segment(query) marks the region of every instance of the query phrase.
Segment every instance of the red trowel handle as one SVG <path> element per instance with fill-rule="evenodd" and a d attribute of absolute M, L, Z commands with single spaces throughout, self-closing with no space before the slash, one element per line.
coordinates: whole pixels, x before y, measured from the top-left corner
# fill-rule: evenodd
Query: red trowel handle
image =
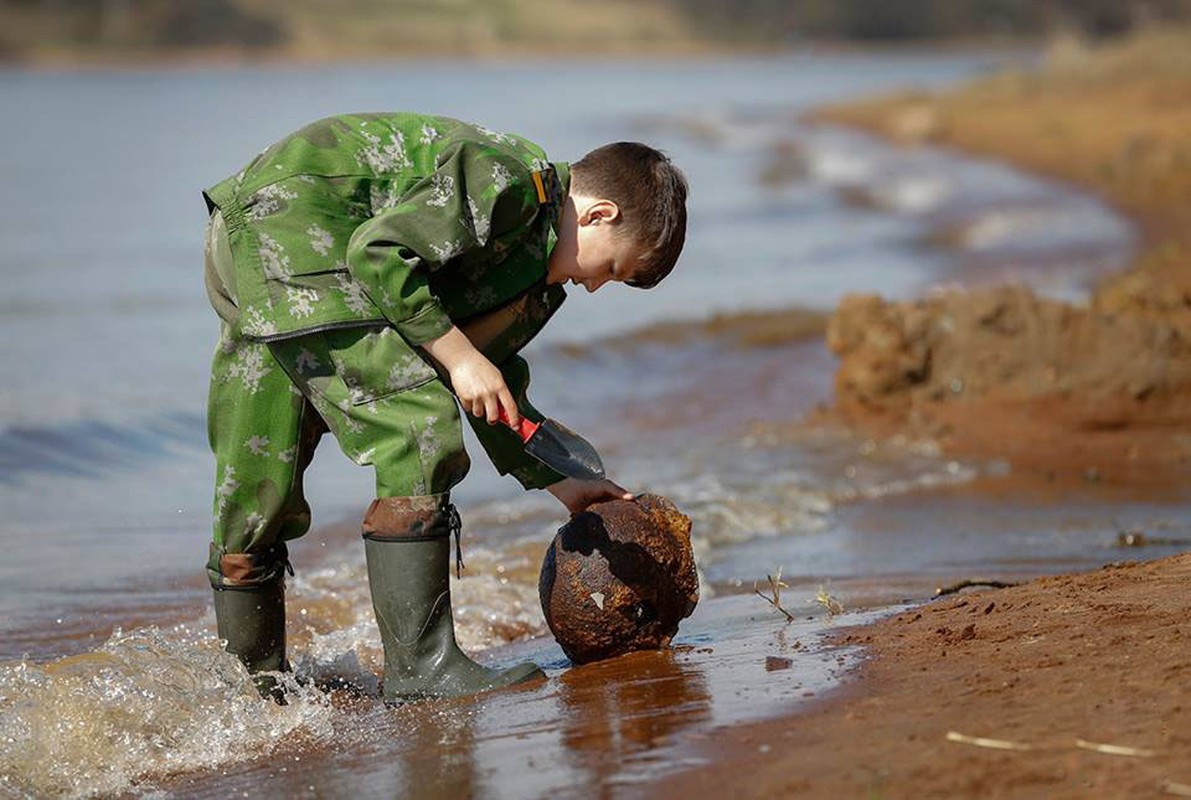
<path fill-rule="evenodd" d="M 539 423 L 534 422 L 523 416 L 521 417 L 519 426 L 515 427 L 511 425 L 509 417 L 502 407 L 499 411 L 499 421 L 513 429 L 519 436 L 523 442 L 528 442 L 529 440 L 539 428 Z"/>

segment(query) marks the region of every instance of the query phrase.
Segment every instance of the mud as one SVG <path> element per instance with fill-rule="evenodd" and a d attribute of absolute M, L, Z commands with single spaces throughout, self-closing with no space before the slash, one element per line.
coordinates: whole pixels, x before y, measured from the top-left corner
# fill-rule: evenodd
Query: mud
<path fill-rule="evenodd" d="M 849 423 L 883 432 L 896 431 L 935 439 L 957 454 L 1007 457 L 1014 467 L 1028 471 L 1082 476 L 1092 482 L 1179 484 L 1191 473 L 1191 340 L 1174 324 L 1144 316 L 1106 313 L 1040 298 L 1025 288 L 1007 287 L 968 292 L 952 291 L 912 302 L 897 303 L 866 295 L 846 297 L 829 322 L 827 342 L 841 362 L 835 378 L 835 413 Z"/>
<path fill-rule="evenodd" d="M 715 738 L 716 768 L 701 768 L 667 782 L 668 791 L 682 797 L 826 797 L 939 798 L 951 797 L 1110 798 L 1173 796 L 1191 781 L 1191 717 L 1186 704 L 1188 623 L 1191 612 L 1191 553 L 1152 562 L 1110 566 L 1084 575 L 1046 577 L 1021 586 L 948 597 L 840 636 L 840 641 L 864 646 L 870 657 L 843 699 L 801 716 L 722 731 Z"/>

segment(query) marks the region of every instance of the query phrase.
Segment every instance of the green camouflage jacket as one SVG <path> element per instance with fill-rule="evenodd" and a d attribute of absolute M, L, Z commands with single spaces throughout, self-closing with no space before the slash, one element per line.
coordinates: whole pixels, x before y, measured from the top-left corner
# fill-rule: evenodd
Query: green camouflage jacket
<path fill-rule="evenodd" d="M 341 115 L 317 121 L 268 147 L 238 173 L 205 191 L 209 211 L 219 208 L 227 231 L 234 269 L 207 276 L 208 295 L 233 336 L 270 341 L 333 328 L 390 324 L 413 346 L 502 307 L 513 307 L 512 326 L 486 354 L 500 367 L 523 412 L 532 419 L 542 418 L 524 396 L 530 373 L 515 352 L 541 328 L 566 296 L 561 287 L 542 285 L 570 175 L 567 163 L 549 163 L 542 148 L 520 137 L 443 117 L 403 113 Z M 526 486 L 545 486 L 561 477 L 524 455 L 520 440 L 507 428 L 479 423 L 467 415 L 499 472 L 513 474 Z"/>
<path fill-rule="evenodd" d="M 522 138 L 446 118 L 412 114 L 356 114 L 322 119 L 271 145 L 238 174 L 207 190 L 208 205 L 222 210 L 235 264 L 234 275 L 218 275 L 235 298 L 235 306 L 216 302 L 217 309 L 237 334 L 262 341 L 284 338 L 315 330 L 389 322 L 414 346 L 447 332 L 452 322 L 495 308 L 542 280 L 570 175 L 567 164 L 551 164 L 539 147 Z"/>

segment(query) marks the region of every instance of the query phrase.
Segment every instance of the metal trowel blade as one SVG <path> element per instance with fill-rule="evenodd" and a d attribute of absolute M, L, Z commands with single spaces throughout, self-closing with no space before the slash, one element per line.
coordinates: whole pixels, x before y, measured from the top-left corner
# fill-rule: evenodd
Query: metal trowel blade
<path fill-rule="evenodd" d="M 599 454 L 591 444 L 565 426 L 552 419 L 545 419 L 526 443 L 525 451 L 561 474 L 581 480 L 596 480 L 605 478 L 605 471 Z"/>

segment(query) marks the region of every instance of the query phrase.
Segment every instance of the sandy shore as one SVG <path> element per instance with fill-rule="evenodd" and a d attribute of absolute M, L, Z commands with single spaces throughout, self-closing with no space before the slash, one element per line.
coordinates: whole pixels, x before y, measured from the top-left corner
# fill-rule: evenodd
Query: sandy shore
<path fill-rule="evenodd" d="M 703 754 L 715 764 L 666 783 L 669 797 L 978 797 L 1055 798 L 1188 796 L 1191 792 L 1191 715 L 1186 690 L 1191 671 L 1187 656 L 1191 635 L 1190 554 L 1152 562 L 1113 566 L 1089 574 L 1044 578 L 1016 587 L 946 597 L 890 619 L 841 634 L 842 642 L 863 644 L 871 657 L 842 695 L 807 714 L 721 731 Z"/>
<path fill-rule="evenodd" d="M 939 97 L 892 98 L 826 111 L 822 118 L 856 126 L 912 144 L 926 140 L 1004 159 L 1082 184 L 1129 214 L 1142 234 L 1141 253 L 1131 270 L 1102 281 L 1086 308 L 1044 300 L 1021 288 L 950 292 L 906 304 L 858 296 L 844 301 L 828 323 L 828 344 L 841 359 L 834 405 L 811 422 L 841 422 L 879 437 L 898 434 L 935 439 L 951 455 L 1003 459 L 1012 466 L 1007 477 L 973 484 L 968 490 L 1060 494 L 1075 486 L 1115 494 L 1154 490 L 1184 497 L 1191 472 L 1191 328 L 1191 259 L 1187 256 L 1191 142 L 1184 105 L 1158 102 L 1191 86 L 1186 69 L 1161 56 L 1188 40 L 1160 36 L 1099 53 L 1065 54 L 1040 75 L 997 77 Z M 864 646 L 869 659 L 843 692 L 810 712 L 722 731 L 696 754 L 712 764 L 666 782 L 666 796 L 1039 798 L 1191 796 L 1191 713 L 1187 706 L 1191 553 L 1161 560 L 1037 580 L 1015 587 L 949 596 L 876 624 L 842 633 L 839 642 Z"/>

